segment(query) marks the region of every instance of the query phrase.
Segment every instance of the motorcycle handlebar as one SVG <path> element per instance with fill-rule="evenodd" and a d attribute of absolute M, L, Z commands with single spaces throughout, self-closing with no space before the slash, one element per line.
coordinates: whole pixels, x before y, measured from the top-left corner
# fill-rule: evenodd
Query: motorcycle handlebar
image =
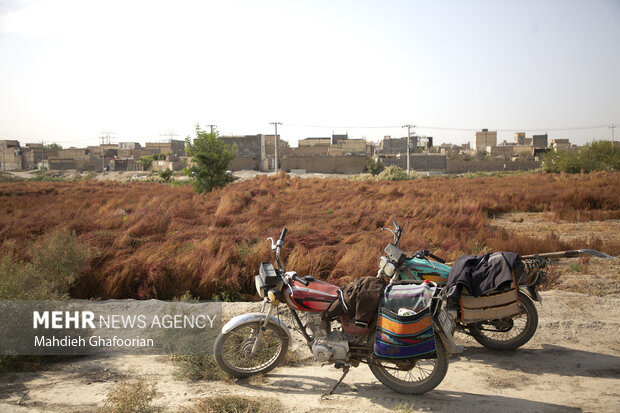
<path fill-rule="evenodd" d="M 409 259 L 417 257 L 418 258 L 424 258 L 429 257 L 435 260 L 440 263 L 445 264 L 446 262 L 445 260 L 431 253 L 427 250 L 421 250 L 414 253 L 411 258 L 407 257 Z"/>
<path fill-rule="evenodd" d="M 431 253 L 429 253 L 428 256 L 433 259 L 439 262 L 440 263 L 445 264 L 446 262 L 445 260 Z"/>
<path fill-rule="evenodd" d="M 297 275 L 295 275 L 294 274 L 293 279 L 305 285 L 306 287 L 309 286 L 309 281 L 308 281 Z"/>

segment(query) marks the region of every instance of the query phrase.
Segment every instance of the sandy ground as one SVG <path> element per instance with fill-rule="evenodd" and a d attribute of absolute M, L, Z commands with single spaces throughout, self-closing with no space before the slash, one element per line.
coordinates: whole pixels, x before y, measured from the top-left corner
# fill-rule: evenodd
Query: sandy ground
<path fill-rule="evenodd" d="M 207 396 L 224 394 L 277 398 L 286 410 L 301 412 L 387 412 L 405 404 L 413 412 L 590 412 L 620 412 L 620 292 L 616 286 L 620 280 L 620 260 L 592 259 L 585 269 L 579 269 L 577 258 L 554 263 L 555 270 L 560 272 L 555 289 L 542 292 L 543 304 L 537 304 L 540 319 L 538 329 L 532 340 L 519 350 L 508 352 L 495 352 L 482 347 L 467 335 L 457 334 L 457 341 L 465 346 L 465 352 L 451 358 L 447 376 L 435 390 L 419 396 L 407 396 L 396 393 L 380 384 L 365 365 L 353 369 L 333 395 L 324 400 L 320 395 L 338 380 L 341 371 L 314 363 L 300 336 L 296 335 L 291 349 L 294 361 L 257 380 L 231 382 L 217 381 L 188 382 L 174 378 L 175 366 L 164 356 L 85 357 L 74 361 L 55 365 L 49 370 L 32 373 L 15 373 L 0 378 L 0 412 L 60 411 L 65 412 L 92 411 L 103 404 L 107 394 L 120 378 L 141 375 L 156 381 L 159 394 L 153 404 L 163 411 L 175 412 Z M 258 303 L 231 303 L 224 306 L 225 316 L 252 311 L 258 307 Z"/>
<path fill-rule="evenodd" d="M 303 412 L 329 412 L 390 411 L 406 402 L 412 411 L 455 412 L 620 412 L 620 297 L 597 297 L 561 291 L 542 292 L 543 304 L 538 306 L 541 321 L 536 335 L 525 347 L 512 352 L 494 352 L 481 347 L 467 336 L 459 334 L 457 338 L 466 348 L 462 354 L 452 358 L 446 379 L 435 390 L 420 396 L 409 396 L 398 394 L 381 385 L 365 365 L 352 370 L 333 396 L 322 400 L 320 395 L 339 378 L 339 371 L 330 366 L 321 367 L 317 364 L 278 368 L 258 381 L 218 382 L 187 382 L 173 378 L 174 366 L 163 356 L 127 356 L 111 358 L 86 358 L 57 366 L 53 370 L 35 373 L 21 373 L 0 385 L 0 411 L 13 412 L 46 411 L 91 411 L 102 404 L 108 392 L 118 379 L 126 375 L 141 374 L 156 380 L 160 394 L 154 404 L 166 411 L 175 411 L 204 397 L 219 394 L 230 394 L 278 398 L 287 410 Z M 309 357 L 310 353 L 297 340 L 292 348 L 300 355 Z M 248 309 L 249 304 L 235 305 L 237 309 Z"/>

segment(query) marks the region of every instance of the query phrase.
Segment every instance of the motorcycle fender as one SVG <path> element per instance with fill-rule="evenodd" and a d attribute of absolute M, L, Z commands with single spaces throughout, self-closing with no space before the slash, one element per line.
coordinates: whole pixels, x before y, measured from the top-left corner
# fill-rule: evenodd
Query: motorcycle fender
<path fill-rule="evenodd" d="M 521 286 L 520 285 L 519 290 L 527 295 L 533 300 L 538 302 L 542 305 L 542 298 L 538 292 L 537 289 L 531 286 Z"/>
<path fill-rule="evenodd" d="M 251 322 L 264 322 L 266 314 L 262 313 L 249 313 L 247 314 L 237 315 L 230 320 L 223 326 L 222 330 L 222 334 L 226 334 L 235 327 L 239 325 Z M 270 316 L 269 323 L 277 325 L 283 328 L 291 342 L 291 335 L 290 331 L 288 327 L 284 322 L 273 316 Z"/>

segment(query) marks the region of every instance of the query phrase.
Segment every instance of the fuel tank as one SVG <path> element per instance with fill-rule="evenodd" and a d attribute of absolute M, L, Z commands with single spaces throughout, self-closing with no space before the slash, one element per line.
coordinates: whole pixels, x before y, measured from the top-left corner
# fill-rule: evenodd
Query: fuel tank
<path fill-rule="evenodd" d="M 404 280 L 426 280 L 434 282 L 443 287 L 447 282 L 450 270 L 450 266 L 433 261 L 418 258 L 414 258 L 406 261 L 401 270 L 401 278 Z"/>
<path fill-rule="evenodd" d="M 307 286 L 295 280 L 282 291 L 286 302 L 290 307 L 296 310 L 310 312 L 322 312 L 326 310 L 333 301 L 337 299 L 337 293 L 339 287 L 320 280 L 311 280 Z"/>

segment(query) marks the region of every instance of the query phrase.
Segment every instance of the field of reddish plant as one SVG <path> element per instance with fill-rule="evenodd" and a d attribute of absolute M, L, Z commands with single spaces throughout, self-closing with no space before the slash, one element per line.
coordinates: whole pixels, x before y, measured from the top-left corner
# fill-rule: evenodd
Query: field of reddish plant
<path fill-rule="evenodd" d="M 172 187 L 166 184 L 83 181 L 79 182 L 28 182 L 0 184 L 0 254 L 12 253 L 17 259 L 28 260 L 27 247 L 41 235 L 61 229 L 74 231 L 80 241 L 90 247 L 93 256 L 81 271 L 71 294 L 75 298 L 149 298 L 170 299 L 188 292 L 204 299 L 254 293 L 253 278 L 260 262 L 271 260 L 268 236 L 277 237 L 285 225 L 289 230 L 283 256 L 287 268 L 342 284 L 357 277 L 376 274 L 376 262 L 392 235 L 379 230 L 395 221 L 404 228 L 401 246 L 406 252 L 426 248 L 452 261 L 463 254 L 502 250 L 524 254 L 590 247 L 615 255 L 620 254 L 620 242 L 591 238 L 568 244 L 551 235 L 544 239 L 520 236 L 490 227 L 488 218 L 500 213 L 523 211 L 554 212 L 556 219 L 575 220 L 620 219 L 620 173 L 593 173 L 586 175 L 531 174 L 499 178 L 438 178 L 400 182 L 360 182 L 341 179 L 301 179 L 282 174 L 277 177 L 264 176 L 233 184 L 208 194 L 195 194 L 190 186 Z"/>

